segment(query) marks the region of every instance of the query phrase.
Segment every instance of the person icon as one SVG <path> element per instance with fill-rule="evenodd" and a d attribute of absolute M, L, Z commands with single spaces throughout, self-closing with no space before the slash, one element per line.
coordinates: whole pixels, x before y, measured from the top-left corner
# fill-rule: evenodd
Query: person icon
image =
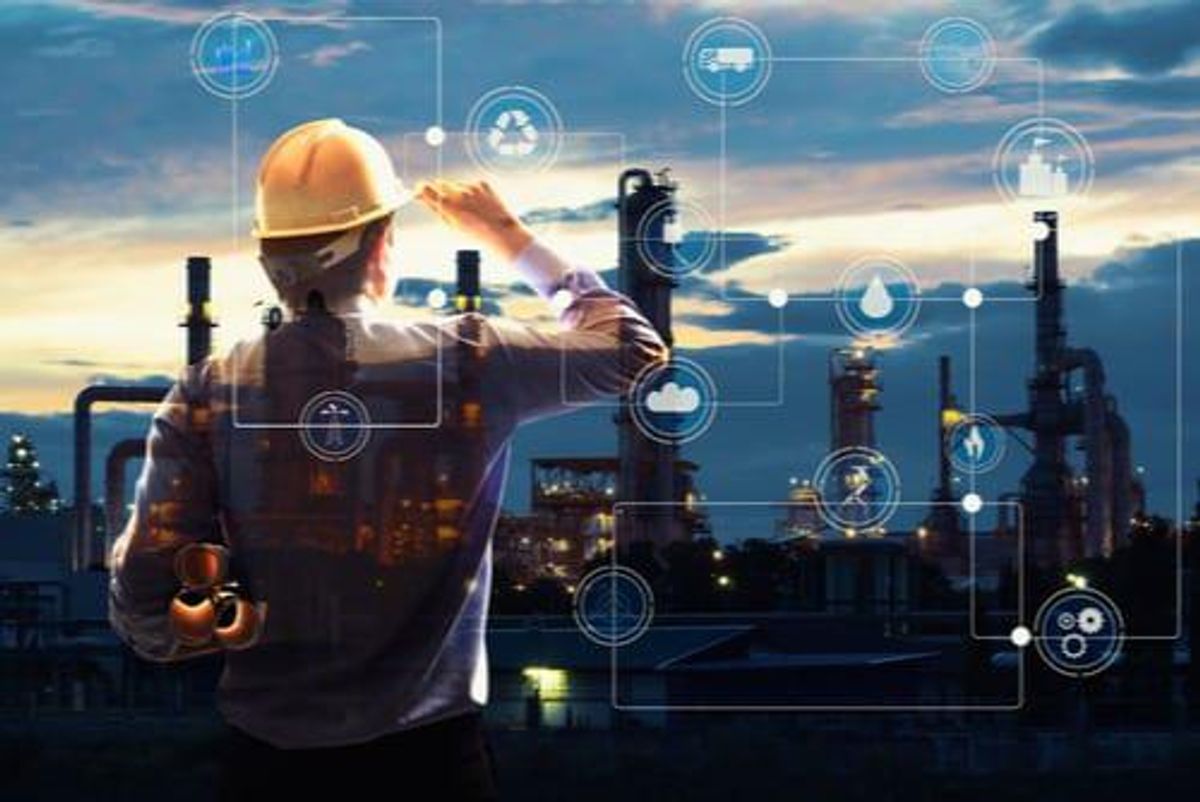
<path fill-rule="evenodd" d="M 331 401 L 318 411 L 318 417 L 329 421 L 324 436 L 324 445 L 330 449 L 340 449 L 343 445 L 343 429 L 342 420 L 353 417 L 353 413 L 349 410 L 339 406 L 335 401 Z"/>

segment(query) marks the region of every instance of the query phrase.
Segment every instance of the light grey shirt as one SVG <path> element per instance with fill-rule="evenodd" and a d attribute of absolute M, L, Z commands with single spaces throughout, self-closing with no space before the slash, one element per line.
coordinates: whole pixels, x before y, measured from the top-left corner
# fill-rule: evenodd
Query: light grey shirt
<path fill-rule="evenodd" d="M 491 579 L 490 542 L 507 475 L 510 440 L 519 424 L 625 391 L 643 368 L 666 357 L 667 347 L 633 305 L 587 270 L 574 270 L 537 240 L 518 257 L 517 268 L 542 298 L 553 298 L 561 326 L 553 331 L 472 313 L 407 325 L 381 320 L 365 306 L 299 314 L 276 329 L 184 371 L 153 417 L 132 518 L 111 552 L 110 619 L 115 629 L 142 657 L 172 661 L 195 654 L 175 641 L 166 611 L 179 586 L 172 565 L 179 548 L 196 541 L 224 542 L 230 550 L 232 573 L 252 599 L 267 606 L 260 642 L 247 650 L 227 652 L 218 692 L 219 707 L 230 724 L 283 748 L 350 744 L 474 709 L 487 702 L 487 666 L 484 636 Z"/>

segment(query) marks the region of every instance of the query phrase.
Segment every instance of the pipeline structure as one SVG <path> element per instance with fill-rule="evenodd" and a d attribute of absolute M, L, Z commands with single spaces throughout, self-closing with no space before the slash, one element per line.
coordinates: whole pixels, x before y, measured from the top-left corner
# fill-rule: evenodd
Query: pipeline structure
<path fill-rule="evenodd" d="M 672 218 L 678 185 L 665 169 L 655 175 L 644 169 L 629 169 L 622 173 L 618 181 L 619 289 L 638 306 L 669 348 L 674 344 L 671 316 L 672 291 L 678 286 L 670 268 L 675 264 L 675 246 L 663 227 Z M 648 437 L 636 424 L 631 409 L 631 396 L 623 396 L 617 416 L 619 466 L 616 497 L 621 501 L 647 505 L 628 507 L 622 541 L 649 541 L 659 546 L 671 541 L 688 538 L 691 527 L 687 510 L 673 504 L 687 496 L 687 475 L 679 469 L 679 446 Z"/>
<path fill-rule="evenodd" d="M 1042 210 L 1033 216 L 1041 235 L 1034 241 L 1034 263 L 1027 287 L 1035 296 L 1035 370 L 1028 382 L 1029 406 L 1025 411 L 994 416 L 1001 425 L 1025 430 L 1033 434 L 1033 462 L 1022 478 L 1020 496 L 1024 506 L 1032 560 L 1039 568 L 1065 564 L 1075 560 L 1109 555 L 1126 539 L 1134 509 L 1135 484 L 1128 426 L 1118 410 L 1116 399 L 1107 391 L 1103 363 L 1094 349 L 1069 347 L 1063 317 L 1064 284 L 1060 278 L 1058 252 L 1058 213 Z M 1081 477 L 1074 477 L 1067 460 L 1067 444 L 1070 437 L 1079 437 L 1085 467 Z M 1078 388 L 1071 381 L 1076 375 L 1082 380 Z"/>
<path fill-rule="evenodd" d="M 1027 286 L 1034 295 L 1035 365 L 1028 383 L 1029 406 L 1023 411 L 992 416 L 1003 427 L 1031 432 L 1033 459 L 1014 497 L 1021 500 L 1034 563 L 1044 567 L 1109 554 L 1120 545 L 1139 506 L 1138 484 L 1133 472 L 1129 429 L 1107 387 L 1103 362 L 1093 349 L 1069 346 L 1064 323 L 1064 284 L 1059 273 L 1057 213 L 1043 210 L 1033 216 L 1043 235 L 1035 240 L 1031 274 Z M 648 437 L 635 423 L 627 394 L 615 414 L 619 448 L 603 496 L 597 499 L 595 514 L 611 514 L 613 501 L 632 502 L 637 512 L 628 520 L 624 542 L 648 541 L 657 546 L 689 537 L 705 528 L 685 502 L 693 496 L 695 465 L 681 460 L 679 446 Z M 619 289 L 636 303 L 669 346 L 673 344 L 671 303 L 677 283 L 668 267 L 676 262 L 675 243 L 664 229 L 673 212 L 678 186 L 666 169 L 655 174 L 641 168 L 625 170 L 618 180 Z M 69 555 L 73 571 L 102 567 L 91 495 L 91 410 L 96 403 L 153 404 L 165 398 L 168 386 L 95 384 L 82 389 L 75 401 L 75 533 Z M 875 416 L 881 406 L 876 355 L 869 347 L 836 348 L 829 354 L 830 448 L 876 447 Z M 956 498 L 944 442 L 948 415 L 958 407 L 951 389 L 951 360 L 943 355 L 938 370 L 938 471 L 928 523 L 942 554 L 961 553 L 961 523 L 952 503 Z M 211 352 L 211 264 L 207 257 L 189 257 L 186 264 L 187 312 L 180 325 L 187 330 L 187 362 L 194 365 Z M 136 438 L 116 443 L 105 464 L 105 520 L 112 532 L 124 517 L 125 467 L 142 454 L 142 442 Z M 564 465 L 582 461 L 581 484 L 596 471 L 596 458 L 566 457 L 547 474 L 555 480 L 545 486 L 535 478 L 534 500 L 558 499 L 572 487 L 572 478 L 563 476 Z M 465 251 L 458 256 L 460 312 L 476 310 L 479 302 L 478 257 Z M 1083 454 L 1083 471 L 1075 477 L 1068 460 L 1068 442 L 1075 437 Z M 1012 523 L 1000 520 L 1000 530 Z"/>
<path fill-rule="evenodd" d="M 79 392 L 74 403 L 74 516 L 75 534 L 70 551 L 70 564 L 73 571 L 104 568 L 104 555 L 96 549 L 97 532 L 93 516 L 91 491 L 92 469 L 92 450 L 91 409 L 96 403 L 137 404 L 158 404 L 165 398 L 170 388 L 162 384 L 91 384 Z M 187 365 L 197 364 L 211 353 L 211 330 L 217 325 L 213 320 L 211 304 L 211 259 L 203 256 L 192 256 L 186 260 L 187 312 L 180 324 L 187 332 L 186 349 Z M 124 493 L 124 473 L 127 463 L 143 454 L 144 439 L 130 438 L 116 444 L 106 459 L 105 474 L 106 478 L 105 505 L 107 531 L 113 532 L 123 517 Z"/>

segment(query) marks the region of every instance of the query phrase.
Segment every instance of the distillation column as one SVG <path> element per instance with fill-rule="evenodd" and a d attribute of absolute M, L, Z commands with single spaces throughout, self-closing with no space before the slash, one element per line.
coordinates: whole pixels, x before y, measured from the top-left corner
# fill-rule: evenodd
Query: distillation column
<path fill-rule="evenodd" d="M 664 205 L 673 204 L 677 186 L 665 172 L 654 175 L 643 169 L 630 169 L 620 175 L 618 193 L 619 261 L 620 291 L 634 302 L 669 347 L 673 345 L 671 325 L 671 294 L 677 283 L 660 266 L 673 263 L 674 247 L 664 235 L 663 223 L 669 215 L 661 213 Z M 686 536 L 681 509 L 663 502 L 678 502 L 680 498 L 676 467 L 678 446 L 649 438 L 639 429 L 632 416 L 630 396 L 624 396 L 616 417 L 619 445 L 618 502 L 648 503 L 642 507 L 627 508 L 618 522 L 618 537 L 622 544 L 648 540 L 658 546 Z M 660 264 L 657 270 L 646 261 L 649 251 Z"/>

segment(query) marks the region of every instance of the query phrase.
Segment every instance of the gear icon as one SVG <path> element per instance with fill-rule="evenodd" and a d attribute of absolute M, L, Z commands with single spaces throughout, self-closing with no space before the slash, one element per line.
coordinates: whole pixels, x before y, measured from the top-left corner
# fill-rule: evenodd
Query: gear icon
<path fill-rule="evenodd" d="M 1053 594 L 1044 601 L 1034 618 L 1034 647 L 1050 669 L 1065 676 L 1079 678 L 1095 675 L 1112 666 L 1120 656 L 1125 636 L 1125 625 L 1120 609 L 1113 600 L 1099 590 L 1069 586 Z"/>
<path fill-rule="evenodd" d="M 1078 613 L 1077 620 L 1079 628 L 1083 633 L 1090 635 L 1094 635 L 1100 632 L 1106 624 L 1106 616 L 1098 607 L 1086 607 Z"/>
<path fill-rule="evenodd" d="M 1081 635 L 1077 633 L 1072 633 L 1063 637 L 1059 644 L 1062 656 L 1069 661 L 1077 661 L 1084 657 L 1088 650 L 1088 641 Z"/>

